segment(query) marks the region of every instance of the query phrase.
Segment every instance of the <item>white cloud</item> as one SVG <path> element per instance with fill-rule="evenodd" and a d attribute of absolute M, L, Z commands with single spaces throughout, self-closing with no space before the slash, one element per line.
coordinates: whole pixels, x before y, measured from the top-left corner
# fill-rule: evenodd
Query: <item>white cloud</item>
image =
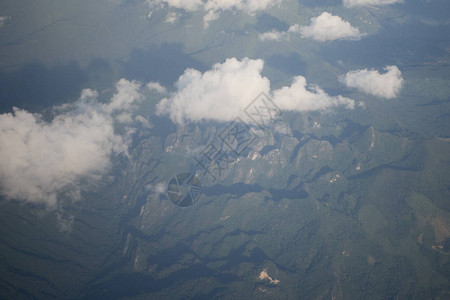
<path fill-rule="evenodd" d="M 186 120 L 198 121 L 208 119 L 222 121 L 230 121 L 240 114 L 245 108 L 249 101 L 262 92 L 269 92 L 270 88 L 270 81 L 265 77 L 261 76 L 261 72 L 264 64 L 262 60 L 251 60 L 246 58 L 241 61 L 232 58 L 227 60 L 222 64 L 215 64 L 212 69 L 202 74 L 200 71 L 193 69 L 187 69 L 176 83 L 177 91 L 168 98 L 163 99 L 157 106 L 157 112 L 160 114 L 169 114 L 172 120 L 178 123 L 182 123 Z"/>
<path fill-rule="evenodd" d="M 146 190 L 148 191 L 159 195 L 160 194 L 165 194 L 167 191 L 167 183 L 163 182 L 161 182 L 154 185 L 152 184 L 147 184 L 145 187 Z"/>
<path fill-rule="evenodd" d="M 357 88 L 359 90 L 365 93 L 388 99 L 396 97 L 399 93 L 403 85 L 404 80 L 403 80 L 401 72 L 396 66 L 388 66 L 384 69 L 387 73 L 381 74 L 376 70 L 373 69 L 369 70 L 366 69 L 349 71 L 341 80 L 349 87 Z"/>
<path fill-rule="evenodd" d="M 180 15 L 178 14 L 180 13 L 174 12 L 169 12 L 167 15 L 165 22 L 167 23 L 171 23 L 172 24 L 176 22 Z"/>
<path fill-rule="evenodd" d="M 300 31 L 300 25 L 298 24 L 293 24 L 295 25 L 291 25 L 288 30 L 289 33 L 299 33 Z"/>
<path fill-rule="evenodd" d="M 308 87 L 306 80 L 303 76 L 295 76 L 291 86 L 282 88 L 273 92 L 273 98 L 276 104 L 283 110 L 296 111 L 311 111 L 324 110 L 331 107 L 342 106 L 349 109 L 354 109 L 354 101 L 348 98 L 340 96 L 334 97 L 330 96 L 317 86 L 313 85 Z"/>
<path fill-rule="evenodd" d="M 270 95 L 270 83 L 269 79 L 261 75 L 264 64 L 263 60 L 252 60 L 245 57 L 241 62 L 235 58 L 229 58 L 224 63 L 214 65 L 212 69 L 203 73 L 193 69 L 187 69 L 176 83 L 177 91 L 159 102 L 157 106 L 157 113 L 169 115 L 174 122 L 182 124 L 187 120 L 194 121 L 208 120 L 225 121 L 230 121 L 238 117 L 250 122 L 250 120 L 242 113 L 252 100 L 262 92 Z M 286 87 L 273 91 L 273 101 L 283 109 L 297 111 L 321 110 L 340 105 L 351 109 L 354 105 L 353 100 L 339 96 L 333 98 L 316 86 L 307 87 L 305 77 L 297 76 L 290 87 Z"/>
<path fill-rule="evenodd" d="M 124 79 L 120 79 L 116 84 L 116 88 L 117 92 L 114 94 L 109 103 L 103 105 L 103 109 L 108 113 L 112 114 L 114 113 L 127 111 L 131 110 L 138 100 L 142 100 L 142 96 L 139 91 L 141 83 L 134 81 L 129 81 Z"/>
<path fill-rule="evenodd" d="M 358 28 L 353 27 L 349 22 L 344 20 L 338 16 L 335 16 L 327 12 L 323 12 L 320 16 L 311 18 L 311 25 L 301 27 L 297 25 L 292 25 L 288 32 L 297 32 L 301 34 L 303 38 L 312 38 L 317 41 L 340 40 L 355 40 L 360 39 L 363 35 Z"/>
<path fill-rule="evenodd" d="M 143 127 L 147 128 L 151 128 L 152 126 L 150 122 L 145 118 L 142 116 L 139 115 L 135 117 L 135 121 L 140 123 Z"/>
<path fill-rule="evenodd" d="M 163 94 L 167 92 L 166 88 L 163 86 L 158 82 L 150 82 L 145 86 L 150 90 L 154 90 L 159 93 Z"/>
<path fill-rule="evenodd" d="M 343 4 L 348 7 L 363 6 L 380 6 L 393 4 L 397 3 L 401 3 L 404 1 L 402 0 L 343 0 Z"/>
<path fill-rule="evenodd" d="M 272 30 L 259 35 L 258 38 L 262 41 L 276 41 L 284 39 L 287 39 L 288 37 L 286 32 L 282 32 L 274 30 Z"/>
<path fill-rule="evenodd" d="M 255 13 L 276 5 L 281 2 L 278 0 L 208 0 L 204 1 L 200 0 L 147 0 L 146 3 L 152 8 L 156 5 L 161 5 L 163 4 L 173 8 L 181 9 L 187 11 L 196 11 L 201 10 L 205 11 L 204 20 L 205 27 L 207 27 L 211 21 L 216 20 L 221 12 L 225 11 L 234 10 L 242 11 L 250 15 L 254 15 Z"/>
<path fill-rule="evenodd" d="M 219 12 L 214 10 L 209 10 L 204 16 L 203 20 L 204 22 L 204 27 L 207 28 L 211 22 L 219 18 Z"/>
<path fill-rule="evenodd" d="M 266 9 L 279 3 L 278 0 L 222 0 L 209 0 L 205 2 L 204 7 L 206 11 L 221 11 L 237 9 L 237 10 L 241 10 L 251 15 L 255 13 Z"/>
<path fill-rule="evenodd" d="M 322 42 L 332 40 L 357 40 L 366 34 L 361 33 L 358 28 L 352 27 L 350 23 L 337 16 L 335 16 L 327 12 L 323 12 L 320 16 L 311 18 L 311 24 L 307 26 L 301 26 L 298 24 L 291 25 L 287 31 L 280 32 L 275 30 L 269 31 L 259 35 L 259 39 L 263 41 L 278 40 L 289 39 L 289 34 L 300 34 L 304 38 L 311 38 Z"/>
<path fill-rule="evenodd" d="M 165 4 L 169 6 L 170 7 L 181 9 L 188 11 L 193 11 L 197 10 L 203 6 L 203 1 L 201 0 L 147 0 L 146 3 L 153 6 L 153 5 L 158 4 Z"/>
<path fill-rule="evenodd" d="M 138 91 L 140 84 L 122 79 L 116 85 L 116 92 L 109 103 L 101 104 L 95 100 L 98 95 L 95 91 L 88 89 L 82 91 L 80 99 L 73 104 L 61 106 L 57 108 L 58 115 L 49 122 L 44 121 L 41 115 L 31 113 L 18 108 L 13 108 L 13 113 L 0 114 L 0 193 L 8 198 L 43 204 L 53 207 L 57 205 L 58 193 L 67 192 L 75 195 L 80 192 L 78 184 L 84 177 L 96 178 L 104 173 L 110 165 L 110 154 L 127 153 L 127 137 L 115 132 L 114 125 L 120 115 L 133 107 L 133 103 L 142 98 Z"/>
<path fill-rule="evenodd" d="M 204 8 L 206 12 L 204 19 L 204 23 L 205 27 L 208 27 L 209 23 L 219 17 L 220 12 L 224 11 L 233 10 L 237 10 L 242 11 L 249 15 L 253 15 L 258 12 L 265 10 L 276 5 L 280 3 L 280 0 L 209 0 L 205 2 Z"/>

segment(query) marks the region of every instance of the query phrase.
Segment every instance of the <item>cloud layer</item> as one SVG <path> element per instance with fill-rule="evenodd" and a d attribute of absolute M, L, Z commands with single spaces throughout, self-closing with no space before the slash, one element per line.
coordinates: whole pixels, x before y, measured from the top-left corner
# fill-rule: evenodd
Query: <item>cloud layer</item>
<path fill-rule="evenodd" d="M 206 27 L 212 21 L 218 18 L 220 13 L 223 11 L 234 10 L 239 10 L 251 15 L 255 14 L 256 12 L 261 11 L 278 4 L 281 0 L 209 0 L 205 1 L 199 0 L 147 0 L 146 2 L 151 6 L 163 4 L 173 8 L 181 9 L 187 11 L 205 10 L 204 21 Z"/>
<path fill-rule="evenodd" d="M 401 3 L 404 1 L 402 0 L 343 0 L 343 4 L 348 7 L 363 6 L 380 6 L 393 4 L 397 3 Z"/>
<path fill-rule="evenodd" d="M 344 97 L 332 97 L 316 86 L 308 86 L 304 77 L 300 76 L 295 77 L 291 86 L 282 88 L 271 93 L 269 79 L 261 75 L 264 64 L 263 60 L 253 60 L 246 58 L 240 61 L 235 58 L 229 58 L 224 63 L 214 65 L 212 69 L 203 73 L 193 69 L 187 69 L 179 79 L 176 84 L 177 91 L 157 104 L 157 113 L 161 115 L 169 115 L 174 122 L 181 124 L 187 121 L 215 120 L 220 121 L 230 121 L 239 116 L 246 121 L 251 122 L 243 113 L 246 107 L 262 92 L 273 95 L 273 101 L 281 108 L 285 110 L 300 111 L 322 110 L 336 106 L 343 106 L 350 109 L 354 107 L 354 101 Z"/>
<path fill-rule="evenodd" d="M 370 70 L 366 69 L 349 71 L 341 80 L 349 87 L 355 88 L 367 94 L 370 94 L 379 97 L 389 99 L 396 97 L 399 93 L 403 85 L 404 80 L 403 80 L 401 72 L 396 66 L 388 66 L 384 69 L 387 73 L 381 74 L 376 70 L 372 69 Z"/>
<path fill-rule="evenodd" d="M 123 121 L 122 117 L 124 113 L 129 113 L 135 103 L 143 98 L 139 92 L 140 84 L 122 79 L 116 85 L 116 92 L 108 103 L 102 104 L 96 101 L 98 95 L 96 91 L 86 89 L 82 91 L 80 99 L 73 104 L 58 107 L 59 114 L 50 122 L 44 121 L 41 115 L 31 113 L 15 107 L 12 113 L 0 115 L 0 193 L 8 198 L 43 204 L 53 207 L 57 204 L 58 193 L 70 191 L 77 192 L 80 188 L 74 188 L 81 179 L 86 177 L 95 178 L 102 175 L 110 165 L 110 154 L 115 153 L 127 153 L 127 137 L 115 132 L 114 125 Z"/>

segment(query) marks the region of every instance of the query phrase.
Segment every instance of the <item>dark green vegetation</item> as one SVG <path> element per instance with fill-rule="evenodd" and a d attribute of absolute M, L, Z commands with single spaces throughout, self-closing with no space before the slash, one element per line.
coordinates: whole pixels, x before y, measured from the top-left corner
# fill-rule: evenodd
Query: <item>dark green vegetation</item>
<path fill-rule="evenodd" d="M 187 170 L 194 164 L 193 157 L 187 149 L 196 149 L 207 143 L 215 129 L 190 125 L 163 139 L 152 132 L 157 128 L 143 129 L 135 139 L 130 161 L 121 159 L 115 163 L 114 177 L 108 184 L 87 196 L 92 201 L 67 204 L 66 213 L 75 215 L 71 233 L 58 232 L 58 224 L 34 215 L 35 209 L 7 202 L 2 210 L 2 292 L 13 297 L 109 299 L 128 298 L 138 299 L 235 297 L 296 299 L 299 295 L 305 298 L 369 299 L 403 298 L 447 298 L 449 289 L 449 233 L 448 188 L 450 143 L 445 139 L 434 137 L 427 138 L 421 133 L 402 133 L 400 129 L 382 130 L 346 119 L 330 121 L 338 115 L 320 114 L 313 116 L 294 114 L 286 117 L 293 125 L 293 135 L 274 134 L 268 130 L 249 153 L 232 164 L 222 179 L 208 187 L 197 205 L 188 209 L 176 208 L 165 194 L 158 194 L 155 187 L 161 183 L 165 185 L 177 171 Z M 265 270 L 278 284 L 259 279 L 260 273 Z M 263 156 L 256 153 L 267 145 L 273 145 Z"/>

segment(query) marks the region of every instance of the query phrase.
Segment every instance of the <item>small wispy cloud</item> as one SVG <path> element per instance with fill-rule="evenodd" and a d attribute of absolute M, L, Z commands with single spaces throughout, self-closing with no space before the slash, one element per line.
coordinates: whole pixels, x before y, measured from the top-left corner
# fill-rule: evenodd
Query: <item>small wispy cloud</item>
<path fill-rule="evenodd" d="M 274 30 L 273 30 L 266 32 L 259 35 L 258 38 L 262 41 L 277 41 L 285 39 L 289 38 L 288 37 L 288 33 L 286 32 Z"/>
<path fill-rule="evenodd" d="M 147 184 L 145 187 L 146 191 L 159 195 L 161 194 L 165 194 L 167 191 L 167 183 L 163 182 L 159 182 L 161 183 L 153 184 Z"/>
<path fill-rule="evenodd" d="M 344 7 L 345 6 L 349 7 L 364 6 L 380 6 L 389 5 L 397 3 L 401 3 L 404 1 L 402 0 L 343 0 Z"/>
<path fill-rule="evenodd" d="M 0 16 L 0 28 L 4 26 L 8 21 L 8 20 L 12 18 L 9 16 Z"/>
<path fill-rule="evenodd" d="M 189 12 L 202 10 L 205 12 L 203 21 L 206 28 L 210 23 L 218 18 L 223 11 L 241 11 L 247 14 L 252 15 L 258 12 L 279 4 L 281 0 L 208 0 L 204 1 L 200 0 L 147 0 L 146 3 L 151 7 L 165 5 L 171 8 L 180 9 Z M 170 18 L 171 21 L 174 18 Z"/>
<path fill-rule="evenodd" d="M 167 15 L 165 22 L 168 23 L 172 23 L 172 24 L 176 22 L 179 17 L 179 14 L 176 12 L 169 12 Z"/>

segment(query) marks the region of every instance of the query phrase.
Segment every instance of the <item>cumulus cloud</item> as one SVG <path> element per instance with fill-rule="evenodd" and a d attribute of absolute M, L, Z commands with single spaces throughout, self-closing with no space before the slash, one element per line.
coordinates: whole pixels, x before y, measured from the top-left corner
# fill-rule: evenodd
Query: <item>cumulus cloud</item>
<path fill-rule="evenodd" d="M 220 13 L 224 11 L 235 10 L 242 11 L 250 15 L 254 15 L 255 13 L 276 5 L 281 1 L 279 0 L 208 0 L 204 1 L 200 0 L 147 0 L 146 3 L 152 7 L 156 5 L 166 5 L 173 8 L 181 9 L 187 11 L 193 11 L 202 10 L 205 12 L 204 19 L 205 28 L 210 22 L 218 18 Z"/>
<path fill-rule="evenodd" d="M 358 28 L 353 27 L 349 22 L 344 20 L 340 17 L 327 12 L 323 12 L 320 16 L 311 18 L 311 24 L 307 26 L 291 26 L 289 32 L 298 32 L 305 38 L 311 38 L 318 41 L 341 40 L 355 40 L 360 39 L 363 35 Z"/>
<path fill-rule="evenodd" d="M 229 58 L 224 63 L 214 65 L 212 69 L 203 73 L 193 69 L 187 69 L 179 79 L 176 84 L 177 91 L 159 102 L 157 106 L 157 113 L 167 115 L 175 122 L 181 124 L 188 120 L 193 121 L 209 120 L 224 121 L 230 121 L 238 117 L 250 122 L 243 112 L 255 97 L 261 93 L 273 94 L 273 101 L 285 110 L 300 111 L 322 110 L 332 107 L 342 105 L 350 109 L 354 107 L 353 100 L 339 96 L 335 97 L 330 96 L 317 86 L 308 86 L 305 78 L 301 76 L 295 77 L 291 86 L 282 88 L 271 93 L 269 79 L 261 75 L 264 64 L 263 60 L 254 60 L 246 58 L 240 61 L 235 58 Z"/>
<path fill-rule="evenodd" d="M 120 79 L 116 84 L 116 93 L 112 97 L 109 103 L 103 105 L 103 110 L 108 113 L 111 114 L 119 112 L 130 111 L 136 103 L 137 101 L 142 99 L 142 95 L 140 94 L 139 90 L 141 83 L 134 81 L 129 81 L 124 79 Z"/>
<path fill-rule="evenodd" d="M 393 4 L 397 3 L 401 3 L 404 1 L 402 0 L 343 0 L 343 4 L 348 7 L 363 6 L 380 6 Z"/>
<path fill-rule="evenodd" d="M 365 93 L 388 99 L 396 97 L 399 93 L 403 85 L 404 80 L 403 80 L 401 72 L 397 66 L 388 66 L 383 69 L 387 72 L 381 75 L 377 70 L 372 69 L 370 70 L 366 69 L 349 71 L 341 80 L 349 87 L 355 88 Z"/>
<path fill-rule="evenodd" d="M 212 69 L 202 74 L 200 71 L 193 69 L 187 69 L 184 73 L 178 80 L 176 84 L 177 92 L 173 94 L 168 98 L 164 98 L 157 106 L 157 113 L 162 114 L 169 114 L 172 120 L 178 123 L 182 123 L 186 120 L 198 121 L 208 119 L 222 121 L 229 121 L 233 119 L 243 111 L 250 100 L 262 92 L 269 92 L 270 88 L 270 81 L 261 75 L 264 63 L 262 60 L 251 60 L 246 58 L 241 61 L 233 58 L 227 60 L 222 64 L 215 64 Z"/>
<path fill-rule="evenodd" d="M 18 108 L 13 108 L 13 113 L 0 114 L 0 193 L 9 198 L 56 207 L 58 194 L 63 192 L 75 195 L 80 191 L 77 185 L 83 178 L 96 178 L 104 174 L 110 165 L 110 154 L 127 153 L 127 137 L 116 132 L 114 126 L 120 119 L 121 114 L 133 108 L 134 103 L 143 98 L 139 92 L 140 84 L 122 79 L 116 85 L 116 92 L 108 103 L 101 104 L 97 100 L 98 92 L 88 89 L 83 90 L 79 99 L 74 104 L 66 105 L 57 108 L 57 115 L 49 122 L 45 121 L 41 115 L 32 113 Z"/>
<path fill-rule="evenodd" d="M 290 34 L 299 34 L 304 38 L 310 38 L 322 42 L 332 40 L 357 40 L 366 34 L 361 33 L 358 28 L 353 27 L 349 22 L 344 20 L 338 16 L 335 16 L 327 12 L 323 12 L 320 16 L 311 18 L 311 24 L 307 26 L 301 26 L 298 24 L 291 25 L 287 31 L 281 31 L 272 30 L 259 35 L 259 39 L 263 41 L 284 40 L 288 40 Z"/>

